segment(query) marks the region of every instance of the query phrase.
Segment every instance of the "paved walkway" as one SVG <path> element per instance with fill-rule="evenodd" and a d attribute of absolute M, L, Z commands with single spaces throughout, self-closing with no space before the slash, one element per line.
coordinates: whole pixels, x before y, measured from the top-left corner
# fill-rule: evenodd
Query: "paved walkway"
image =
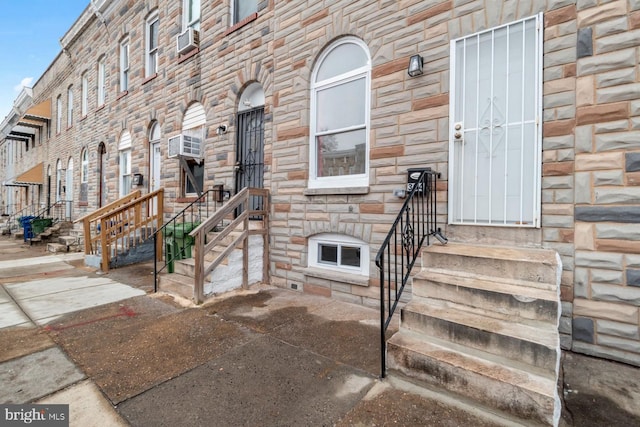
<path fill-rule="evenodd" d="M 84 266 L 79 254 L 49 255 L 30 251 L 26 257 L 21 244 L 2 237 L 0 241 L 0 254 L 16 253 L 16 259 L 0 261 L 0 403 L 70 403 L 71 426 L 218 426 L 257 425 L 261 426 L 370 425 L 485 426 L 510 425 L 502 419 L 481 414 L 477 409 L 396 378 L 378 380 L 378 311 L 282 289 L 263 287 L 231 294 L 211 304 L 197 308 L 185 306 L 166 295 L 148 294 L 152 281 L 151 267 L 145 264 L 110 271 L 106 276 Z M 638 369 L 574 355 L 564 369 L 572 386 L 568 396 L 589 396 L 590 406 L 572 414 L 578 425 L 604 425 L 595 410 L 604 397 L 615 403 L 601 412 L 617 425 L 632 425 L 640 419 L 633 416 L 640 395 Z M 587 362 L 591 363 L 589 381 L 578 381 Z M 596 378 L 616 378 L 612 381 L 597 382 Z M 601 387 L 597 392 L 588 387 L 596 383 Z M 571 416 L 564 423 L 571 426 Z"/>

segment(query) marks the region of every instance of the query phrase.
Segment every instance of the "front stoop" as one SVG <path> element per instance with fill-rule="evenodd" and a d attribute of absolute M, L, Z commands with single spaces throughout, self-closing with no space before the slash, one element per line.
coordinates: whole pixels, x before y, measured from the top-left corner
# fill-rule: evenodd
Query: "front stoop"
<path fill-rule="evenodd" d="M 423 252 L 423 269 L 413 278 L 413 299 L 402 309 L 400 331 L 387 341 L 388 369 L 458 394 L 513 417 L 523 424 L 558 426 L 561 408 L 557 387 L 560 358 L 559 334 L 561 261 L 555 251 L 539 249 L 500 247 L 450 243 L 446 246 L 433 245 Z"/>
<path fill-rule="evenodd" d="M 178 259 L 173 261 L 174 269 L 174 273 L 169 273 L 165 270 L 158 275 L 158 290 L 179 296 L 186 299 L 195 300 L 195 258 L 187 258 L 185 259 Z M 218 247 L 204 255 L 205 263 L 211 263 L 224 250 Z M 232 231 L 226 238 L 222 240 L 223 248 L 232 243 L 239 234 L 238 232 Z M 211 272 L 205 276 L 205 283 L 211 282 L 215 272 Z M 209 232 L 208 236 L 209 242 L 217 236 L 218 232 Z M 220 266 L 224 266 L 228 264 L 228 258 L 221 262 Z M 192 246 L 191 254 L 195 254 L 195 250 Z M 242 245 L 235 250 L 241 250 Z"/>

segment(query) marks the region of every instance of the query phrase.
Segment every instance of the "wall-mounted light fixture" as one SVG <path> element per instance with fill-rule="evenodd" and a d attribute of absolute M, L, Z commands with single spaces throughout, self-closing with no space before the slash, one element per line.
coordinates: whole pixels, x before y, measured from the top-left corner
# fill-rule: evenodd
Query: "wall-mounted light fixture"
<path fill-rule="evenodd" d="M 408 69 L 408 75 L 411 77 L 415 77 L 423 74 L 423 57 L 417 54 L 410 57 Z"/>
<path fill-rule="evenodd" d="M 221 124 L 216 130 L 217 135 L 221 135 L 226 133 L 227 131 L 227 125 L 225 124 Z"/>

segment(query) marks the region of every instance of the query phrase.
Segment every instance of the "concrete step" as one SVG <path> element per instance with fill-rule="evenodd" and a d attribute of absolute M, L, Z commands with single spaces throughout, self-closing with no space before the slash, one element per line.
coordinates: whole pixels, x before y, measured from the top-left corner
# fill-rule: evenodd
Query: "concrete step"
<path fill-rule="evenodd" d="M 58 243 L 47 243 L 47 252 L 57 253 L 60 252 L 68 252 L 70 248 L 66 245 Z"/>
<path fill-rule="evenodd" d="M 434 338 L 426 341 L 419 335 L 410 331 L 402 330 L 387 341 L 388 368 L 436 387 L 441 387 L 449 391 L 518 417 L 525 424 L 557 425 L 561 408 L 560 401 L 557 394 L 556 380 L 521 368 L 507 360 L 488 353 Z"/>
<path fill-rule="evenodd" d="M 67 235 L 63 236 L 59 236 L 58 239 L 58 243 L 68 246 L 72 245 L 77 244 L 77 240 L 75 237 Z"/>
<path fill-rule="evenodd" d="M 177 273 L 163 273 L 158 276 L 158 290 L 176 295 L 191 300 L 194 298 L 194 287 L 195 289 L 193 278 L 188 277 Z"/>
<path fill-rule="evenodd" d="M 195 258 L 187 258 L 189 259 L 178 260 L 174 261 L 174 272 L 191 278 L 195 278 Z M 215 254 L 213 251 L 205 256 L 205 263 L 209 263 L 215 259 Z M 205 276 L 205 282 L 210 281 L 212 272 Z M 228 260 L 226 259 L 221 262 L 220 266 L 221 265 L 228 265 Z"/>
<path fill-rule="evenodd" d="M 401 312 L 401 328 L 424 334 L 426 341 L 432 337 L 446 340 L 475 349 L 487 351 L 514 360 L 519 360 L 532 366 L 555 372 L 559 358 L 559 338 L 556 325 L 543 322 L 525 324 L 514 322 L 513 320 L 493 318 L 463 306 L 452 303 L 444 303 L 415 296 Z"/>
<path fill-rule="evenodd" d="M 561 261 L 555 251 L 535 248 L 522 248 L 471 244 L 455 243 L 450 242 L 446 245 L 431 245 L 423 251 L 422 264 L 424 268 L 433 267 L 460 271 L 487 276 L 500 277 L 544 283 L 559 283 L 559 267 Z"/>
<path fill-rule="evenodd" d="M 420 297 L 437 300 L 449 301 L 485 310 L 494 317 L 519 321 L 533 320 L 538 321 L 547 321 L 554 325 L 558 322 L 559 297 L 557 285 L 537 282 L 472 274 L 462 271 L 456 271 L 437 268 L 425 268 L 413 278 L 413 295 Z"/>

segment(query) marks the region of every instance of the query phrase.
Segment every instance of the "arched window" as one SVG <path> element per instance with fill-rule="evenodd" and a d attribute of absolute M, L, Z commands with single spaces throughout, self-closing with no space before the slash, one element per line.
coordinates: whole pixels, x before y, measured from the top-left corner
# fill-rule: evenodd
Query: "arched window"
<path fill-rule="evenodd" d="M 89 166 L 88 151 L 85 147 L 81 153 L 81 159 L 80 182 L 80 202 L 88 202 L 88 182 Z"/>
<path fill-rule="evenodd" d="M 56 165 L 56 202 L 58 202 L 62 200 L 62 164 L 60 159 L 58 159 Z"/>
<path fill-rule="evenodd" d="M 83 117 L 87 116 L 88 110 L 88 93 L 89 89 L 88 87 L 89 83 L 88 80 L 88 72 L 83 72 L 81 80 L 81 116 Z"/>
<path fill-rule="evenodd" d="M 67 128 L 70 128 L 73 124 L 73 87 L 69 85 L 67 92 L 67 99 L 68 103 L 67 108 Z"/>
<path fill-rule="evenodd" d="M 97 81 L 97 106 L 100 107 L 105 104 L 106 76 L 106 61 L 104 56 L 98 60 Z"/>
<path fill-rule="evenodd" d="M 131 154 L 132 140 L 129 131 L 126 130 L 122 132 L 118 148 L 119 152 L 119 196 L 123 197 L 130 193 L 131 189 Z"/>
<path fill-rule="evenodd" d="M 62 100 L 61 95 L 59 95 L 56 100 L 56 133 L 60 133 L 61 132 L 62 120 L 62 109 L 63 104 Z"/>
<path fill-rule="evenodd" d="M 199 142 L 201 146 L 201 150 L 204 151 L 204 138 L 205 134 L 204 129 L 206 121 L 206 116 L 204 108 L 200 103 L 193 103 L 187 110 L 183 119 L 182 128 L 182 132 L 183 136 L 195 142 Z M 203 190 L 204 182 L 204 160 L 189 158 L 187 162 L 190 171 L 195 181 L 191 179 L 184 169 L 181 173 L 182 191 L 182 196 L 194 196 Z"/>
<path fill-rule="evenodd" d="M 369 155 L 370 76 L 371 64 L 367 46 L 359 39 L 352 37 L 346 37 L 335 42 L 323 52 L 313 71 L 311 91 L 310 173 L 309 188 L 368 187 Z"/>

